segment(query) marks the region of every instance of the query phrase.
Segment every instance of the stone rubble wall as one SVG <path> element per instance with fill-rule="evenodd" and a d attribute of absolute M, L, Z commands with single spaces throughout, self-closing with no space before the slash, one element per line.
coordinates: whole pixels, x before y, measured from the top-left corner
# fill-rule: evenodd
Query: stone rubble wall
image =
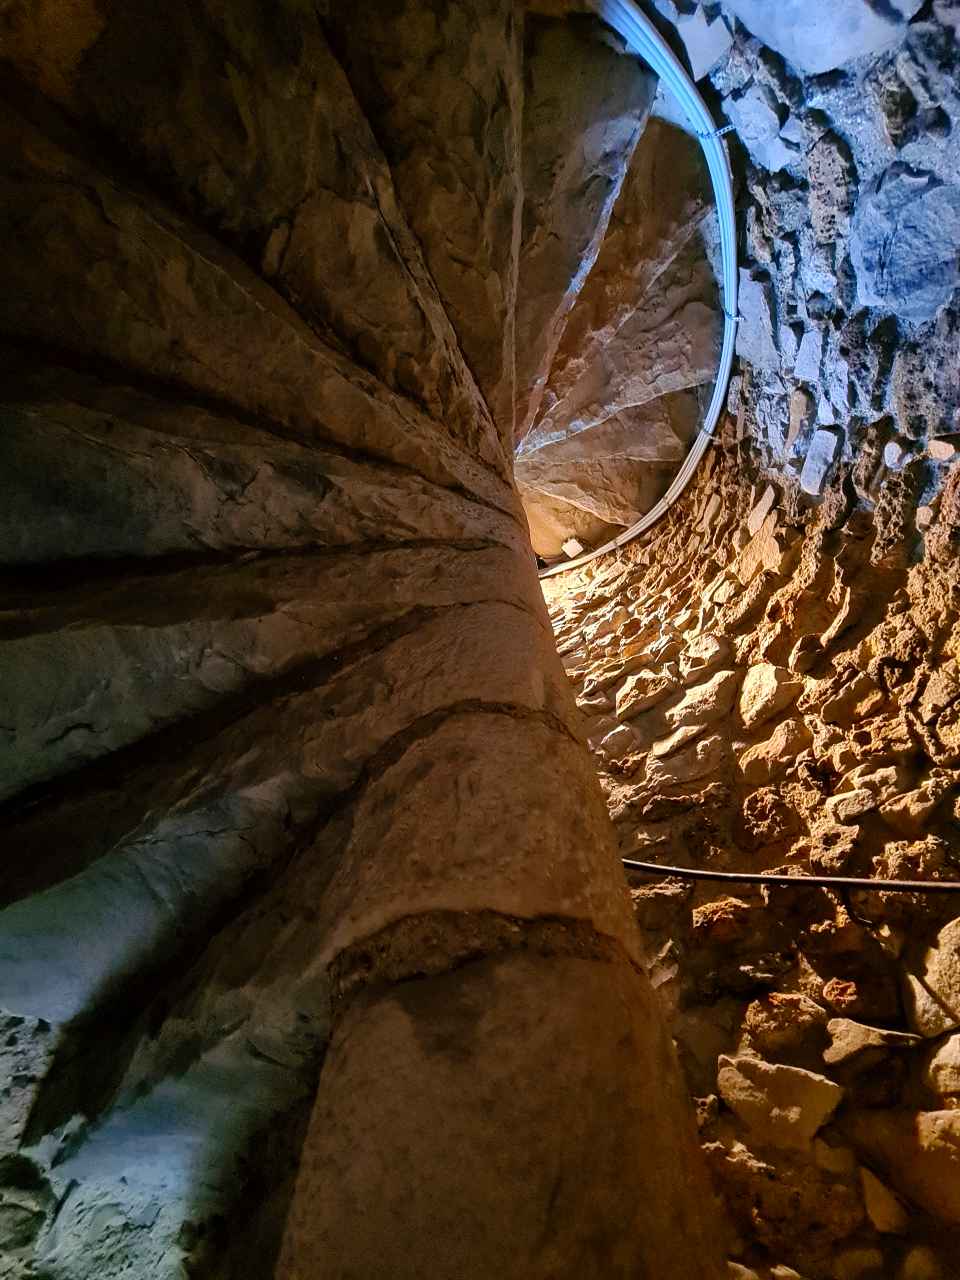
<path fill-rule="evenodd" d="M 620 554 L 543 583 L 563 661 L 578 697 L 624 857 L 714 870 L 960 881 L 960 464 L 947 468 L 938 509 L 922 532 L 899 473 L 888 474 L 873 514 L 856 502 L 853 465 L 841 462 L 818 505 L 764 471 L 764 453 L 729 420 L 694 485 L 660 525 Z M 728 1208 L 732 1276 L 814 1280 L 954 1278 L 960 1240 L 960 897 L 710 884 L 634 875 L 631 890 L 651 979 L 671 1024 L 714 1178 Z"/>
<path fill-rule="evenodd" d="M 733 0 L 728 7 L 738 19 L 732 44 L 704 83 L 718 98 L 718 118 L 735 124 L 731 155 L 744 183 L 737 199 L 744 220 L 737 352 L 747 368 L 731 390 L 731 412 L 746 414 L 745 429 L 761 448 L 766 466 L 796 481 L 807 495 L 819 497 L 839 462 L 855 465 L 851 479 L 863 504 L 877 503 L 884 478 L 898 471 L 924 504 L 935 501 L 960 439 L 960 365 L 956 357 L 960 320 L 956 294 L 960 283 L 960 99 L 957 42 L 960 7 L 948 0 L 872 5 L 863 0 L 767 6 L 754 0 Z"/>
<path fill-rule="evenodd" d="M 704 92 L 719 124 L 734 127 L 728 139 L 741 220 L 738 349 L 743 371 L 731 384 L 730 408 L 762 450 L 764 465 L 818 499 L 839 462 L 858 463 L 852 480 L 864 504 L 874 504 L 885 474 L 898 471 L 926 506 L 935 503 L 944 468 L 960 447 L 960 317 L 955 298 L 960 279 L 960 96 L 957 55 L 960 9 L 954 0 L 899 0 L 893 5 L 864 0 L 732 0 L 725 4 L 654 0 L 653 16 Z M 652 107 L 656 118 L 634 153 L 600 253 L 571 312 L 532 428 L 521 445 L 517 469 L 537 553 L 556 558 L 566 537 L 594 546 L 637 520 L 666 489 L 675 458 L 702 417 L 715 367 L 720 307 L 711 263 L 712 222 L 700 148 L 662 91 Z M 650 270 L 667 256 L 671 267 Z"/>
<path fill-rule="evenodd" d="M 656 0 L 664 28 L 700 75 L 718 120 L 737 126 L 730 140 L 742 225 L 738 357 L 721 436 L 691 488 L 658 527 L 614 557 L 543 583 L 561 653 L 576 692 L 624 858 L 717 870 L 960 880 L 960 366 L 957 358 L 960 179 L 957 6 L 948 0 L 878 6 L 857 0 L 772 5 L 736 0 L 722 6 Z M 698 1116 L 701 1141 L 727 1210 L 731 1280 L 952 1280 L 960 1274 L 960 897 L 709 884 L 636 875 L 630 880 L 649 973 L 668 1017 Z"/>

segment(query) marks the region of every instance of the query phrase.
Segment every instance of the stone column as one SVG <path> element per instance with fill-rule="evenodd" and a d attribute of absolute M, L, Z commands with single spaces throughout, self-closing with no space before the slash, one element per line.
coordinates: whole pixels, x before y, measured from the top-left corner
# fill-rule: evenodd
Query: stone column
<path fill-rule="evenodd" d="M 584 1276 L 717 1275 L 709 1202 L 671 1048 L 638 965 L 632 919 L 605 812 L 549 626 L 504 443 L 512 428 L 512 362 L 495 319 L 516 291 L 517 238 L 479 257 L 471 293 L 455 289 L 461 249 L 435 241 L 410 202 L 417 133 L 404 150 L 379 116 L 376 136 L 310 5 L 229 4 L 13 5 L 3 39 L 5 106 L 0 122 L 2 496 L 0 522 L 6 579 L 0 659 L 4 793 L 0 992 L 14 1027 L 15 1086 L 3 1099 L 4 1178 L 34 1207 L 14 1250 L 54 1277 L 270 1275 L 282 1234 L 281 1277 Z M 445 169 L 436 191 L 485 211 L 480 227 L 515 227 L 519 211 L 520 40 L 511 4 L 418 5 L 399 15 L 392 72 L 429 52 Z M 369 73 L 340 52 L 355 79 Z"/>

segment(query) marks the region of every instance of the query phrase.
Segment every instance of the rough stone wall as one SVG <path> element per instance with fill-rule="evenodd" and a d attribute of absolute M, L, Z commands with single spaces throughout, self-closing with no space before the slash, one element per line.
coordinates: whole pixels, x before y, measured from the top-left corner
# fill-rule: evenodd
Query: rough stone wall
<path fill-rule="evenodd" d="M 731 420 L 724 444 L 665 522 L 614 559 L 544 583 L 561 651 L 582 710 L 591 716 L 591 743 L 625 858 L 707 869 L 919 879 L 960 879 L 960 677 L 960 573 L 957 569 L 959 467 L 951 468 L 937 518 L 923 535 L 904 536 L 905 512 L 891 503 L 871 518 L 852 503 L 849 468 L 843 467 L 818 508 L 797 502 L 795 491 L 768 484 Z M 831 1280 L 955 1276 L 960 1176 L 960 989 L 957 985 L 957 898 L 891 893 L 731 886 L 635 876 L 632 892 L 650 974 L 672 1028 L 699 1116 L 700 1136 L 730 1215 L 732 1256 L 761 1276 Z"/>
<path fill-rule="evenodd" d="M 720 112 L 736 126 L 734 157 L 745 181 L 738 201 L 744 222 L 738 352 L 746 365 L 748 430 L 761 447 L 766 465 L 797 480 L 804 493 L 818 497 L 837 463 L 855 464 L 851 478 L 864 504 L 878 502 L 880 484 L 898 474 L 927 501 L 939 492 L 960 426 L 960 376 L 957 359 L 960 271 L 960 93 L 956 42 L 960 8 L 948 2 L 874 7 L 861 0 L 815 6 L 817 21 L 810 21 L 805 6 L 784 5 L 772 23 L 760 4 L 738 1 L 730 6 L 742 20 L 732 47 L 709 78 L 722 97 Z"/>
<path fill-rule="evenodd" d="M 960 881 L 960 506 L 960 387 L 956 341 L 960 317 L 958 6 L 946 0 L 875 5 L 863 0 L 775 4 L 735 0 L 722 7 L 656 0 L 665 31 L 699 74 L 720 120 L 729 120 L 741 226 L 740 358 L 718 444 L 691 489 L 655 530 L 614 557 L 544 584 L 562 654 L 582 710 L 592 718 L 591 741 L 624 858 L 714 870 Z M 713 1174 L 727 1207 L 733 1275 L 743 1280 L 950 1280 L 960 1274 L 960 896 L 733 886 L 636 875 L 632 891 L 649 973 L 671 1023 Z"/>
<path fill-rule="evenodd" d="M 25 1280 L 270 1276 L 293 1195 L 281 1276 L 653 1276 L 665 1259 L 689 1280 L 717 1275 L 710 1202 L 676 1065 L 646 981 L 609 823 L 555 650 L 503 441 L 512 439 L 521 180 L 522 34 L 512 3 L 349 5 L 269 4 L 13 3 L 2 5 L 0 149 L 0 436 L 2 849 L 0 931 L 0 1273 Z"/>
<path fill-rule="evenodd" d="M 765 0 L 732 0 L 728 5 L 653 0 L 652 15 L 697 79 L 720 124 L 727 123 L 741 231 L 737 349 L 743 374 L 733 380 L 730 412 L 747 416 L 745 427 L 761 448 L 764 466 L 818 498 L 838 461 L 858 463 L 853 480 L 864 503 L 875 503 L 885 473 L 900 472 L 928 506 L 960 441 L 960 374 L 955 354 L 960 330 L 956 293 L 960 278 L 960 117 L 956 44 L 960 13 L 954 0 L 908 0 L 888 5 L 859 0 L 767 4 Z M 659 118 L 635 151 L 600 252 L 568 321 L 531 429 L 522 443 L 517 470 L 538 553 L 553 558 L 571 535 L 593 546 L 639 518 L 663 492 L 702 412 L 717 358 L 718 307 L 712 269 L 712 220 L 704 214 L 705 175 L 698 147 L 677 104 L 660 92 L 652 108 Z"/>
<path fill-rule="evenodd" d="M 563 660 L 591 726 L 591 742 L 624 858 L 716 870 L 960 880 L 960 573 L 958 569 L 960 466 L 950 469 L 937 516 L 922 536 L 915 533 L 900 490 L 872 516 L 858 509 L 845 465 L 817 507 L 798 501 L 796 490 L 769 483 L 731 419 L 723 442 L 690 491 L 657 529 L 610 560 L 544 583 Z M 636 875 L 632 894 L 651 979 L 671 1023 L 714 1177 L 727 1205 L 736 1276 L 838 1280 L 954 1278 L 960 1237 L 960 1002 L 957 897 L 710 884 Z"/>

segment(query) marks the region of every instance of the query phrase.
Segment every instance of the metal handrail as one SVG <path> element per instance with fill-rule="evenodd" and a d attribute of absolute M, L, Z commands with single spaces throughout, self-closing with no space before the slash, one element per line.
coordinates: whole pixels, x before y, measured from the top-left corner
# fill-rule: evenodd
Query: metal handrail
<path fill-rule="evenodd" d="M 720 138 L 730 127 L 718 130 L 706 104 L 674 53 L 633 0 L 592 0 L 599 15 L 625 39 L 629 50 L 643 58 L 680 101 L 705 154 L 715 197 L 720 230 L 724 332 L 718 369 L 712 396 L 702 426 L 681 467 L 663 497 L 641 519 L 606 544 L 575 558 L 540 570 L 541 579 L 575 569 L 634 540 L 658 521 L 686 488 L 710 442 L 724 405 L 735 350 L 738 274 L 735 213 L 732 179 L 727 151 Z"/>

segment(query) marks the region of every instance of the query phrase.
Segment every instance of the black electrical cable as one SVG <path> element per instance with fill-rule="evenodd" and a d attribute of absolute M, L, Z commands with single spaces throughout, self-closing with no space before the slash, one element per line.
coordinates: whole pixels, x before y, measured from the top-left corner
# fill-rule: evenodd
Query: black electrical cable
<path fill-rule="evenodd" d="M 913 881 L 847 877 L 725 872 L 664 865 L 626 859 L 621 860 L 625 868 L 665 878 L 675 877 L 685 879 L 760 884 L 774 884 L 787 887 L 817 886 L 829 888 L 921 893 L 960 892 L 960 881 Z"/>

